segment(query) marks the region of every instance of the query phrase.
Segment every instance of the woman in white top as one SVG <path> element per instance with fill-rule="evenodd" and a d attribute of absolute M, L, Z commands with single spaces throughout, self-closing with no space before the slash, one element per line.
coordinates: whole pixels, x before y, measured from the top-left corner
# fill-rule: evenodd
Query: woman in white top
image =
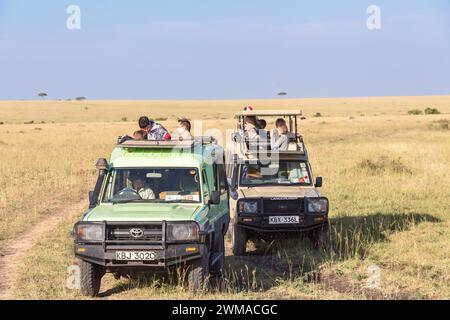
<path fill-rule="evenodd" d="M 181 118 L 178 120 L 178 124 L 177 128 L 172 135 L 172 140 L 177 141 L 188 140 L 192 140 L 193 138 L 192 134 L 190 133 L 191 129 L 191 125 L 190 121 L 186 118 Z"/>

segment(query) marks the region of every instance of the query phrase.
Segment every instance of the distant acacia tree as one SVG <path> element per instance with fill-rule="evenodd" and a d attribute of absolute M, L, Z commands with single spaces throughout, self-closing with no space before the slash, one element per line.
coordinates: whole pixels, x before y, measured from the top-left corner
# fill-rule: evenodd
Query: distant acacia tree
<path fill-rule="evenodd" d="M 86 100 L 87 98 L 82 96 L 80 97 L 76 97 L 75 100 L 80 101 Z"/>
<path fill-rule="evenodd" d="M 40 99 L 45 99 L 46 96 L 47 98 L 48 94 L 44 92 L 40 92 L 42 93 L 38 93 L 38 96 L 42 98 Z"/>
<path fill-rule="evenodd" d="M 285 92 L 280 92 L 279 91 L 278 96 L 285 96 L 288 94 Z"/>

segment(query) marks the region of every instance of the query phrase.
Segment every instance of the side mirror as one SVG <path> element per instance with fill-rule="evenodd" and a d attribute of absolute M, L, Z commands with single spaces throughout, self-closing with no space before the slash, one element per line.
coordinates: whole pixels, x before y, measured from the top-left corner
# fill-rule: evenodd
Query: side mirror
<path fill-rule="evenodd" d="M 230 198 L 232 198 L 234 200 L 238 200 L 238 193 L 236 189 L 230 188 L 229 192 Z"/>
<path fill-rule="evenodd" d="M 237 188 L 238 180 L 238 169 L 236 165 L 233 169 L 231 178 L 229 184 L 231 187 L 231 188 L 235 189 Z"/>
<path fill-rule="evenodd" d="M 96 167 L 99 171 L 107 171 L 108 169 L 108 163 L 106 159 L 104 158 L 100 158 L 97 160 Z"/>
<path fill-rule="evenodd" d="M 316 178 L 315 187 L 318 188 L 322 187 L 323 183 L 323 179 L 322 177 L 318 177 Z"/>
<path fill-rule="evenodd" d="M 94 191 L 89 191 L 89 208 L 93 208 L 95 206 Z"/>
<path fill-rule="evenodd" d="M 220 204 L 220 191 L 213 191 L 211 194 L 211 198 L 209 202 L 211 204 L 216 205 Z"/>

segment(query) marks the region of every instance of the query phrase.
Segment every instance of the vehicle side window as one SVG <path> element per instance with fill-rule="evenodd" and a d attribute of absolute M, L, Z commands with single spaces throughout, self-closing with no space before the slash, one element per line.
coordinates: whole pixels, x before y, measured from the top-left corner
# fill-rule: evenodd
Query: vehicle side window
<path fill-rule="evenodd" d="M 214 178 L 214 190 L 216 191 L 220 191 L 221 195 L 227 192 L 227 180 L 226 176 L 225 165 L 223 164 L 213 164 Z"/>
<path fill-rule="evenodd" d="M 202 172 L 203 186 L 204 194 L 203 192 L 204 196 L 209 196 L 210 189 L 209 191 L 209 189 L 207 175 L 205 170 L 203 168 Z"/>
<path fill-rule="evenodd" d="M 220 178 L 219 165 L 215 163 L 213 165 L 213 179 L 214 191 L 219 191 L 220 189 Z"/>
<path fill-rule="evenodd" d="M 218 164 L 219 176 L 220 193 L 223 194 L 227 192 L 227 181 L 225 168 L 224 164 L 220 164 L 219 166 Z"/>

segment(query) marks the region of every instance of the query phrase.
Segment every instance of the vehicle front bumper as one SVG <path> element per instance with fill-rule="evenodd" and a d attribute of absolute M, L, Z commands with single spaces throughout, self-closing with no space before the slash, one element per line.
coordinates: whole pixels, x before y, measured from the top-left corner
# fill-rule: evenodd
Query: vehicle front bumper
<path fill-rule="evenodd" d="M 291 224 L 269 224 L 269 216 L 277 216 L 276 214 L 270 215 L 271 214 L 259 215 L 239 215 L 237 218 L 237 223 L 240 227 L 260 233 L 299 232 L 307 231 L 320 228 L 324 225 L 328 224 L 328 215 L 324 213 L 325 214 L 285 214 L 291 216 L 299 216 L 299 223 Z"/>
<path fill-rule="evenodd" d="M 168 240 L 166 236 L 167 221 L 155 222 L 104 222 L 92 222 L 103 226 L 103 240 L 87 242 L 79 240 L 75 236 L 74 247 L 74 253 L 77 258 L 99 265 L 110 268 L 117 267 L 146 267 L 163 268 L 200 258 L 206 252 L 205 235 L 201 231 L 198 239 L 194 241 L 178 241 Z M 137 239 L 125 238 L 112 238 L 111 235 L 113 228 L 120 228 L 123 236 L 123 231 L 127 232 L 132 229 L 137 227 L 141 228 L 145 235 L 156 236 L 156 238 L 147 239 L 141 238 Z M 126 260 L 119 260 L 116 256 L 116 252 L 143 252 L 152 254 L 152 260 L 140 260 L 136 261 Z M 87 223 L 85 222 L 80 222 L 76 224 Z"/>
<path fill-rule="evenodd" d="M 200 258 L 204 254 L 205 248 L 205 244 L 168 244 L 164 247 L 148 245 L 121 245 L 107 246 L 104 244 L 89 244 L 75 243 L 74 250 L 75 256 L 80 259 L 106 267 L 167 267 Z M 116 252 L 122 252 L 125 251 L 150 252 L 154 254 L 154 259 L 145 261 L 125 261 L 116 259 Z"/>

